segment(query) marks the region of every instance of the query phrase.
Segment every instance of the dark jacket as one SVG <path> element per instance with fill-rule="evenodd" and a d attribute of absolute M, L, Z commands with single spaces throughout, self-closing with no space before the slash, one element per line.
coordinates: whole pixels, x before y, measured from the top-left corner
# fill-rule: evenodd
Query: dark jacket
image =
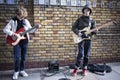
<path fill-rule="evenodd" d="M 85 27 L 89 27 L 89 23 L 91 23 L 91 28 L 90 29 L 96 28 L 95 27 L 95 22 L 92 18 L 91 20 L 89 16 L 84 16 L 84 15 L 80 17 L 79 17 L 72 26 L 72 30 L 77 36 L 79 34 L 79 30 L 81 30 L 85 28 Z M 91 35 L 96 34 L 96 32 L 92 32 Z"/>

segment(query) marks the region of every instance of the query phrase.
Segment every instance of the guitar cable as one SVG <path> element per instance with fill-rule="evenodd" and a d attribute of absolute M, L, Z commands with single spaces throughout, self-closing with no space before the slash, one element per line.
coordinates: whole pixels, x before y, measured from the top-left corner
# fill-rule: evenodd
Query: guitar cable
<path fill-rule="evenodd" d="M 61 80 L 72 80 L 68 78 L 68 75 L 71 75 L 70 70 L 70 68 L 68 67 L 62 67 L 64 68 L 58 71 L 53 71 L 55 72 L 51 73 L 46 70 L 47 71 L 43 70 L 45 71 L 41 70 L 40 73 L 41 71 L 41 76 L 40 74 L 41 78 L 54 76 L 55 75 L 61 73 L 63 74 L 65 78 L 58 79 Z M 76 58 L 78 48 L 75 44 L 75 51 L 74 49 L 75 53 L 75 60 Z M 83 76 L 82 76 L 79 78 L 75 80 L 81 80 L 85 77 Z"/>

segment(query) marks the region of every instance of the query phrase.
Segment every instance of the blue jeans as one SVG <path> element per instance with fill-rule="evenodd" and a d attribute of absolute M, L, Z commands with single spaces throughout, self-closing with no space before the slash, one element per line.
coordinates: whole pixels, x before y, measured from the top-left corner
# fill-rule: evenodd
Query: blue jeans
<path fill-rule="evenodd" d="M 23 40 L 22 40 L 19 42 L 20 43 L 15 46 L 14 46 L 13 50 L 14 48 L 14 68 L 15 72 L 18 72 L 20 69 L 20 71 L 24 70 L 25 67 L 26 57 L 28 46 L 28 40 L 27 39 Z M 20 59 L 21 56 L 21 61 Z"/>
<path fill-rule="evenodd" d="M 91 44 L 91 40 L 85 40 L 79 43 L 78 44 L 78 53 L 76 62 L 76 66 L 79 67 L 81 66 L 81 63 L 83 57 L 83 68 L 86 68 L 87 67 L 88 61 L 90 54 Z"/>

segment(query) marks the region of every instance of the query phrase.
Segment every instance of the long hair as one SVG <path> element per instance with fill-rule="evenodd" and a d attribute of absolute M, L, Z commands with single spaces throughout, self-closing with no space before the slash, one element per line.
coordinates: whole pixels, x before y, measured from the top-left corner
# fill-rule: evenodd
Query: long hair
<path fill-rule="evenodd" d="M 24 6 L 20 6 L 16 9 L 15 13 L 16 11 L 16 15 L 26 17 L 28 16 L 28 12 L 27 12 L 26 8 L 22 7 Z"/>

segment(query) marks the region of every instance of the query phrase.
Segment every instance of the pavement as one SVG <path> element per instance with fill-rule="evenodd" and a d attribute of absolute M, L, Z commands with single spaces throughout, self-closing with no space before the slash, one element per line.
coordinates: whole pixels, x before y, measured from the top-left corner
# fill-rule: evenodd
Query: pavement
<path fill-rule="evenodd" d="M 87 75 L 85 76 L 83 76 L 79 73 L 81 72 L 80 70 L 77 76 L 73 76 L 72 73 L 73 70 L 69 69 L 67 66 L 63 67 L 60 68 L 59 72 L 53 72 L 55 73 L 51 72 L 49 72 L 48 73 L 47 68 L 40 68 L 26 69 L 26 73 L 27 72 L 29 76 L 27 77 L 25 77 L 19 76 L 18 80 L 120 80 L 120 62 L 115 62 L 117 63 L 107 63 L 107 65 L 108 65 L 112 68 L 112 72 L 103 74 L 98 74 L 92 73 L 88 71 Z M 12 80 L 13 70 L 8 70 L 10 71 L 0 71 L 0 80 Z"/>

